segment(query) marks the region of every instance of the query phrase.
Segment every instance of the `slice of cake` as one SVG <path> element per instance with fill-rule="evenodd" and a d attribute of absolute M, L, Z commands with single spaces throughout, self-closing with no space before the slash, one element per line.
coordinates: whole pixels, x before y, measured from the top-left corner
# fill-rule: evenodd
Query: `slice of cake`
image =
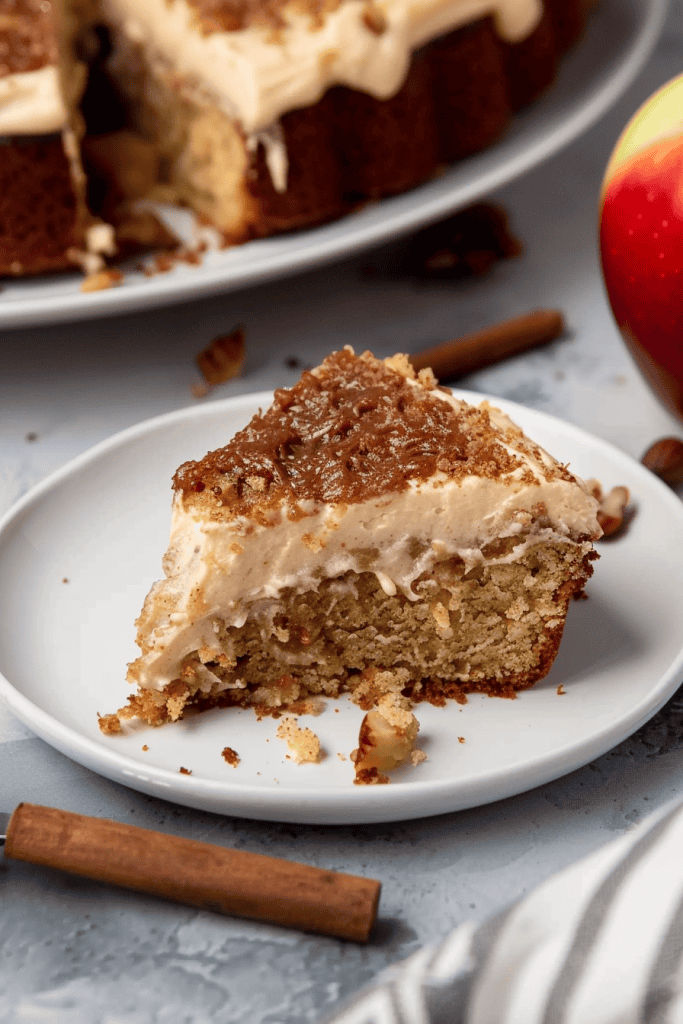
<path fill-rule="evenodd" d="M 545 676 L 558 650 L 570 599 L 581 592 L 592 571 L 593 542 L 600 534 L 596 502 L 582 482 L 530 440 L 504 414 L 487 403 L 473 408 L 437 385 L 430 370 L 415 374 L 405 355 L 381 361 L 366 353 L 358 357 L 349 348 L 333 354 L 291 389 L 276 391 L 272 407 L 257 416 L 223 448 L 181 466 L 175 475 L 171 541 L 163 562 L 166 578 L 153 586 L 137 623 L 141 655 L 129 668 L 129 681 L 138 688 L 118 718 L 139 717 L 154 724 L 181 717 L 188 708 L 250 704 L 262 710 L 284 708 L 312 694 L 335 696 L 346 690 L 366 709 L 390 692 L 438 703 L 476 690 L 508 697 Z M 119 728 L 117 718 L 102 719 L 105 732 Z"/>

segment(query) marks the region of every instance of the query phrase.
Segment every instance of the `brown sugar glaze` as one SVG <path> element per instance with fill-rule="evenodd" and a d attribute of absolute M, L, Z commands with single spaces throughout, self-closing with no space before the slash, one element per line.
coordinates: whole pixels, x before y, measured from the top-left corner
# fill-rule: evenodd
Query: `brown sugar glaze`
<path fill-rule="evenodd" d="M 273 406 L 265 413 L 259 413 L 228 445 L 205 456 L 201 461 L 184 463 L 174 476 L 174 487 L 189 497 L 193 491 L 206 511 L 228 506 L 232 515 L 255 516 L 286 502 L 295 514 L 298 501 L 319 504 L 354 504 L 404 490 L 411 481 L 424 481 L 439 473 L 456 480 L 470 474 L 496 478 L 519 467 L 522 461 L 491 437 L 488 411 L 468 406 L 458 408 L 436 398 L 432 375 L 415 382 L 368 354 L 358 357 L 349 350 L 333 353 L 315 373 L 305 372 L 295 388 L 276 390 Z"/>

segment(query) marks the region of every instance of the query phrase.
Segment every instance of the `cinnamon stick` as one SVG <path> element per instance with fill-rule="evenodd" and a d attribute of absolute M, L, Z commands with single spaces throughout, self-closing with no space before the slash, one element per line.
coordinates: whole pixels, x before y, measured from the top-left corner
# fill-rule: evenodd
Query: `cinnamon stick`
<path fill-rule="evenodd" d="M 438 380 L 453 380 L 489 366 L 508 358 L 557 339 L 564 333 L 565 327 L 562 312 L 554 309 L 539 309 L 519 317 L 502 322 L 480 331 L 444 343 L 422 351 L 408 358 L 416 371 L 430 366 Z"/>
<path fill-rule="evenodd" d="M 14 810 L 7 832 L 4 856 L 60 869 L 69 873 L 106 882 L 213 911 L 366 943 L 376 916 L 380 890 L 380 882 L 284 860 L 193 841 L 108 820 L 90 817 L 23 802 Z"/>

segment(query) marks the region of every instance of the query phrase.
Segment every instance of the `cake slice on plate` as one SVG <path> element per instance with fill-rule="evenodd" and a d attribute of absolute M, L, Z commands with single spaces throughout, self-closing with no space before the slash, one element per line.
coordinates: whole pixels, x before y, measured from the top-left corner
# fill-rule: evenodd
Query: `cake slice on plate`
<path fill-rule="evenodd" d="M 257 416 L 223 448 L 181 466 L 175 475 L 171 541 L 163 562 L 165 579 L 152 587 L 137 623 L 141 655 L 129 668 L 129 681 L 137 688 L 124 709 L 101 720 L 104 731 L 115 731 L 121 718 L 138 717 L 154 725 L 181 717 L 188 708 L 235 704 L 277 710 L 313 694 L 336 696 L 345 690 L 366 709 L 390 692 L 438 703 L 474 690 L 508 697 L 545 676 L 558 650 L 570 599 L 581 592 L 592 572 L 593 542 L 600 534 L 596 502 L 582 482 L 528 438 L 507 416 L 487 403 L 472 407 L 439 386 L 429 369 L 415 374 L 405 355 L 379 361 L 368 352 L 358 357 L 348 348 L 330 356 L 291 389 L 276 391 L 272 407 Z"/>

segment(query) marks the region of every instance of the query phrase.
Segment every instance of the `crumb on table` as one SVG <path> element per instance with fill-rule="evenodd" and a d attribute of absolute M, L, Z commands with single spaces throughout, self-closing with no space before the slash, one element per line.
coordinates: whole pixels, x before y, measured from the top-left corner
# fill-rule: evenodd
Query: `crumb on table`
<path fill-rule="evenodd" d="M 208 396 L 212 390 L 212 386 L 203 381 L 198 383 L 193 383 L 190 388 L 190 392 L 195 399 L 202 399 Z"/>
<path fill-rule="evenodd" d="M 218 336 L 212 340 L 209 346 L 197 355 L 196 360 L 197 365 L 206 383 L 212 385 L 223 383 L 238 376 L 241 372 L 245 356 L 245 335 L 243 327 L 239 327 L 228 334 Z"/>
<path fill-rule="evenodd" d="M 240 757 L 234 749 L 228 746 L 226 746 L 222 751 L 222 757 L 227 763 L 233 767 L 237 767 L 240 762 Z"/>
<path fill-rule="evenodd" d="M 116 269 L 109 268 L 101 270 L 87 276 L 80 285 L 80 291 L 86 293 L 105 290 L 122 284 L 124 277 L 123 273 Z"/>

